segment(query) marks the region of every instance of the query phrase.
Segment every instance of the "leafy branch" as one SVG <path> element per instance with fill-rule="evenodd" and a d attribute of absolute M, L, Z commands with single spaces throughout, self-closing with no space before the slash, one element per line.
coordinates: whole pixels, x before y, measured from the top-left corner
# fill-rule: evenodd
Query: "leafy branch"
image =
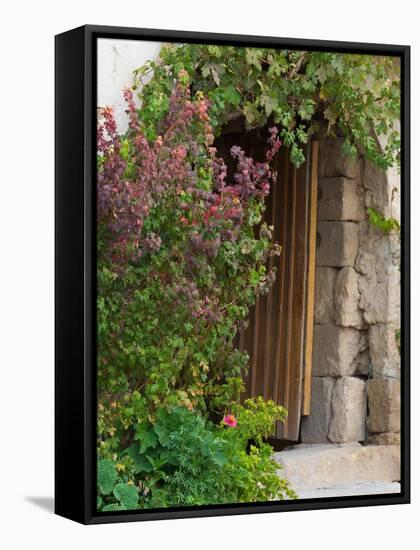
<path fill-rule="evenodd" d="M 400 136 L 396 127 L 400 114 L 400 70 L 398 58 L 382 56 L 252 48 L 188 44 L 166 44 L 161 48 L 159 60 L 147 63 L 134 73 L 134 82 L 142 101 L 141 118 L 148 134 L 153 138 L 161 120 L 168 111 L 169 105 L 167 99 L 181 72 L 192 93 L 202 92 L 210 101 L 209 116 L 217 134 L 227 122 L 243 116 L 248 129 L 263 127 L 272 122 L 280 126 L 283 142 L 289 147 L 292 162 L 298 166 L 304 161 L 303 146 L 317 129 L 320 120 L 328 122 L 328 134 L 344 136 L 343 151 L 352 157 L 359 149 L 364 156 L 383 169 L 399 164 Z M 377 136 L 385 136 L 387 143 L 383 150 L 372 132 Z M 154 76 L 146 83 L 143 79 L 143 75 L 152 71 Z"/>

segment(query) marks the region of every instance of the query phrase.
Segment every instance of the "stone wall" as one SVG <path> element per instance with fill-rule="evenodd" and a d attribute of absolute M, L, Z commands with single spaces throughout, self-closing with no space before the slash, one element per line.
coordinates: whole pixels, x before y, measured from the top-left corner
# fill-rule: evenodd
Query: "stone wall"
<path fill-rule="evenodd" d="M 311 415 L 302 418 L 301 439 L 304 443 L 367 441 L 381 445 L 399 442 L 400 420 L 400 392 L 399 385 L 400 359 L 396 335 L 400 322 L 400 294 L 399 245 L 395 238 L 384 234 L 368 222 L 367 207 L 373 207 L 385 216 L 399 218 L 399 175 L 394 171 L 383 172 L 361 157 L 351 160 L 344 156 L 341 149 L 341 140 L 322 138 L 320 142 L 319 168 L 315 314 Z"/>

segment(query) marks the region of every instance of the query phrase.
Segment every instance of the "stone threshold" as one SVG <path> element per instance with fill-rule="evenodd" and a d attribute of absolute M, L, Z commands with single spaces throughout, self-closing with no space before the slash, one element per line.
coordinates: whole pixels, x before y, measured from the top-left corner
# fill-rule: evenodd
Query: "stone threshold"
<path fill-rule="evenodd" d="M 280 464 L 279 475 L 287 479 L 300 498 L 317 498 L 341 496 L 396 493 L 400 492 L 400 447 L 396 445 L 362 445 L 357 442 L 338 444 L 301 444 L 289 447 L 280 452 L 275 453 L 275 460 Z"/>
<path fill-rule="evenodd" d="M 301 488 L 294 488 L 297 494 L 299 499 L 328 498 L 339 497 L 358 496 L 375 495 L 399 493 L 401 490 L 399 482 L 366 481 L 364 482 L 353 483 L 345 485 L 337 485 L 329 487 L 322 487 L 309 489 Z"/>

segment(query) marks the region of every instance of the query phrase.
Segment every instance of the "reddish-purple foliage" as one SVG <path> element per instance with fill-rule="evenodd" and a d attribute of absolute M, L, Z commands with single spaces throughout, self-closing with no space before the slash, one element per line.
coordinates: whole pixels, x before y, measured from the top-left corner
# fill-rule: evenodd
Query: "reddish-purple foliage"
<path fill-rule="evenodd" d="M 252 199 L 263 199 L 268 193 L 275 176 L 269 165 L 280 146 L 276 128 L 271 128 L 265 162 L 259 163 L 248 157 L 240 147 L 232 147 L 231 154 L 237 165 L 232 180 L 228 181 L 226 165 L 212 145 L 214 138 L 208 115 L 209 102 L 201 97 L 191 99 L 188 89 L 178 84 L 171 95 L 169 109 L 159 128 L 160 136 L 150 144 L 141 130 L 141 123 L 131 90 L 127 88 L 124 92 L 129 120 L 129 127 L 126 136 L 119 136 L 111 109 L 107 108 L 100 109 L 97 133 L 98 164 L 97 199 L 98 224 L 107 231 L 104 238 L 105 246 L 101 254 L 108 259 L 113 269 L 122 272 L 130 262 L 140 261 L 146 255 L 157 253 L 163 248 L 170 249 L 174 244 L 174 231 L 178 228 L 186 238 L 185 266 L 178 275 L 177 280 L 164 279 L 168 292 L 172 286 L 177 301 L 188 301 L 193 317 L 203 317 L 211 321 L 217 321 L 220 309 L 217 296 L 210 291 L 197 286 L 195 270 L 201 270 L 203 260 L 211 263 L 215 259 L 222 244 L 227 241 L 234 242 L 239 238 L 247 207 Z M 170 218 L 170 230 L 158 232 Z"/>

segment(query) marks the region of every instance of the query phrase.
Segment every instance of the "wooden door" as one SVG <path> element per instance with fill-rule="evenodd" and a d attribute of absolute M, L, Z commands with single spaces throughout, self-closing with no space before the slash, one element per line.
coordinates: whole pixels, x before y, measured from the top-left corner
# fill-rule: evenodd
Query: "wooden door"
<path fill-rule="evenodd" d="M 277 180 L 271 191 L 266 204 L 265 221 L 274 227 L 274 238 L 282 247 L 281 256 L 270 258 L 268 267 L 277 267 L 276 280 L 267 296 L 258 297 L 255 305 L 250 311 L 248 327 L 237 336 L 237 345 L 241 351 L 246 350 L 251 358 L 246 383 L 246 396 L 262 395 L 265 399 L 271 399 L 288 409 L 287 423 L 277 423 L 274 438 L 298 441 L 301 416 L 309 414 L 310 406 L 314 298 L 317 194 L 317 142 L 312 142 L 305 149 L 305 162 L 298 170 L 290 163 L 288 149 L 281 149 L 276 159 Z M 257 159 L 263 158 L 264 142 L 255 135 L 244 134 L 238 135 L 233 132 L 223 136 L 218 146 L 227 160 L 229 147 L 236 142 Z"/>

